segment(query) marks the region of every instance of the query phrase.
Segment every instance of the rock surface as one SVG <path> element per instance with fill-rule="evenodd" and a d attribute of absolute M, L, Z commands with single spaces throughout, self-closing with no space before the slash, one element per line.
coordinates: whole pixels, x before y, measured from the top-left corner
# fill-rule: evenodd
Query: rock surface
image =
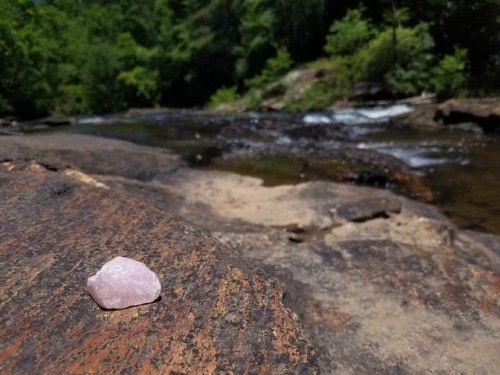
<path fill-rule="evenodd" d="M 95 178 L 49 170 L 41 164 L 11 161 L 0 164 L 0 294 L 0 374 L 55 373 L 178 373 L 191 374 L 214 373 L 298 373 L 317 374 L 317 359 L 294 315 L 281 304 L 285 286 L 264 272 L 250 267 L 235 253 L 207 234 L 151 204 L 122 192 L 97 186 Z M 158 273 L 162 286 L 162 299 L 156 303 L 118 311 L 104 311 L 96 305 L 85 289 L 85 279 L 117 253 L 145 262 Z"/>
<path fill-rule="evenodd" d="M 144 182 L 124 174 L 88 175 L 74 171 L 53 172 L 21 161 L 22 172 L 14 161 L 4 163 L 5 172 L 0 175 L 2 210 L 0 233 L 1 262 L 10 262 L 12 271 L 0 277 L 3 295 L 8 297 L 0 306 L 0 362 L 4 369 L 24 369 L 35 360 L 50 371 L 61 363 L 76 372 L 90 371 L 93 362 L 115 371 L 175 366 L 175 371 L 200 373 L 201 369 L 238 371 L 250 366 L 249 372 L 304 373 L 316 371 L 315 357 L 294 317 L 279 303 L 284 287 L 249 265 L 260 266 L 286 284 L 285 305 L 297 313 L 304 326 L 306 336 L 318 352 L 322 374 L 496 374 L 500 363 L 500 237 L 456 229 L 449 220 L 432 207 L 394 195 L 388 191 L 324 182 L 316 182 L 265 188 L 258 179 L 228 173 L 166 168 Z M 76 284 L 118 248 L 156 268 L 164 291 L 160 303 L 112 313 L 101 311 Z M 245 262 L 221 244 L 166 213 L 168 209 L 203 227 L 245 257 Z M 49 285 L 45 275 L 58 268 L 72 273 Z M 62 324 L 44 329 L 36 325 L 53 312 Z M 119 328 L 125 330 L 119 340 L 104 340 L 98 333 L 112 334 Z M 54 357 L 40 342 L 53 342 L 60 354 Z M 162 338 L 143 328 L 151 326 L 151 318 L 163 333 Z M 11 301 L 35 303 L 28 310 Z M 113 368 L 122 358 L 131 358 L 120 369 Z M 64 251 L 77 243 L 80 253 Z M 91 264 L 82 262 L 82 252 Z M 17 277 L 24 271 L 29 278 Z M 37 289 L 28 287 L 36 280 Z"/>
<path fill-rule="evenodd" d="M 500 365 L 500 296 L 499 237 L 459 231 L 442 215 L 431 207 L 396 196 L 386 191 L 329 183 L 315 182 L 293 186 L 262 187 L 257 179 L 229 174 L 182 170 L 160 179 L 163 191 L 179 196 L 177 210 L 185 217 L 210 229 L 217 238 L 233 247 L 250 260 L 287 284 L 286 304 L 299 315 L 312 342 L 318 349 L 322 373 L 327 374 L 443 374 L 495 374 Z"/>
<path fill-rule="evenodd" d="M 17 164 L 23 163 L 28 164 L 35 161 L 51 170 L 73 168 L 95 174 L 107 174 L 118 175 L 140 180 L 149 180 L 159 173 L 164 173 L 178 168 L 184 164 L 179 157 L 166 150 L 138 146 L 125 141 L 106 139 L 91 136 L 72 134 L 53 134 L 51 135 L 29 136 L 18 136 L 0 137 L 0 162 L 5 161 L 15 160 Z"/>
<path fill-rule="evenodd" d="M 489 100 L 465 99 L 451 99 L 441 104 L 436 113 L 436 120 L 448 125 L 470 123 L 478 125 L 486 133 L 493 133 L 500 134 L 500 98 L 494 98 Z"/>

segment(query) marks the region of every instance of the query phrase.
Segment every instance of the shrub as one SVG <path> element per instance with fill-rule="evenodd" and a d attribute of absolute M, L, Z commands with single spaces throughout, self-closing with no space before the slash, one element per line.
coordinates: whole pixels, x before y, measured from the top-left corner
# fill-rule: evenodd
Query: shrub
<path fill-rule="evenodd" d="M 456 48 L 453 55 L 447 55 L 442 58 L 437 66 L 432 71 L 432 76 L 431 81 L 433 90 L 439 95 L 442 96 L 463 95 L 469 79 L 468 68 L 467 50 L 465 49 Z"/>
<path fill-rule="evenodd" d="M 379 31 L 363 16 L 363 8 L 348 11 L 342 20 L 332 23 L 324 50 L 331 55 L 332 64 L 336 67 L 338 77 L 337 90 L 346 90 L 356 82 L 360 80 L 385 82 L 393 93 L 403 95 L 414 95 L 419 93 L 423 90 L 435 90 L 439 94 L 447 94 L 456 93 L 466 86 L 467 78 L 466 70 L 467 62 L 465 50 L 457 49 L 453 55 L 444 57 L 437 66 L 433 67 L 435 63 L 434 50 L 434 41 L 425 22 L 412 27 L 405 27 L 401 26 L 408 20 L 408 10 L 404 8 L 393 11 L 386 17 L 390 25 Z"/>
<path fill-rule="evenodd" d="M 293 64 L 291 57 L 287 50 L 284 48 L 279 48 L 275 57 L 268 59 L 261 73 L 245 82 L 248 87 L 253 89 L 262 88 L 272 83 L 278 79 L 283 75 L 289 71 Z"/>
<path fill-rule="evenodd" d="M 369 21 L 363 18 L 363 8 L 349 10 L 344 18 L 338 21 L 335 21 L 330 28 L 330 33 L 327 37 L 327 42 L 324 48 L 325 52 L 331 55 L 347 55 L 355 53 L 359 48 L 365 45 L 368 41 L 372 39 L 375 34 L 375 29 Z"/>
<path fill-rule="evenodd" d="M 262 92 L 262 90 L 258 89 L 251 89 L 245 96 L 244 100 L 246 109 L 249 110 L 254 110 L 258 108 L 263 99 Z"/>
<path fill-rule="evenodd" d="M 325 108 L 332 104 L 335 100 L 341 98 L 342 94 L 335 85 L 329 84 L 326 82 L 318 82 L 314 84 L 295 101 L 285 103 L 285 110 L 292 111 L 305 111 L 320 110 Z"/>
<path fill-rule="evenodd" d="M 387 27 L 381 31 L 376 31 L 370 22 L 363 18 L 363 8 L 348 11 L 347 15 L 342 20 L 334 22 L 330 29 L 325 51 L 332 55 L 332 60 L 338 71 L 339 77 L 339 88 L 346 90 L 354 83 L 361 80 L 386 82 L 394 93 L 401 94 L 415 94 L 424 89 L 430 89 L 430 71 L 432 66 L 434 41 L 429 33 L 427 24 L 421 23 L 412 28 L 399 26 Z M 399 22 L 392 22 L 393 25 L 402 23 L 405 19 L 403 8 L 402 15 L 397 16 Z"/>
<path fill-rule="evenodd" d="M 240 99 L 240 98 L 237 92 L 236 87 L 222 87 L 217 90 L 210 98 L 208 106 L 210 108 L 215 108 L 221 105 L 226 104 L 233 103 Z"/>
<path fill-rule="evenodd" d="M 353 68 L 360 72 L 360 79 L 366 80 L 381 81 L 386 82 L 394 93 L 405 94 L 415 94 L 424 89 L 429 89 L 430 72 L 433 58 L 432 51 L 434 42 L 428 31 L 428 26 L 422 23 L 412 28 L 399 27 L 395 29 L 387 29 L 381 32 L 354 56 Z M 394 40 L 394 32 L 396 37 Z"/>

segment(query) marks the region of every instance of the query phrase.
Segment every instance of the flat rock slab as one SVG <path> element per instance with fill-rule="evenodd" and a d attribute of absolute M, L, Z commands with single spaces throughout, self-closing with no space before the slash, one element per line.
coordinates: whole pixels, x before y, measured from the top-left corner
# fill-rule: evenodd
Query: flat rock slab
<path fill-rule="evenodd" d="M 317 371 L 316 359 L 294 317 L 280 303 L 283 286 L 248 265 L 255 264 L 288 285 L 284 303 L 302 319 L 307 337 L 317 350 L 322 374 L 498 374 L 500 358 L 500 237 L 469 231 L 459 231 L 437 209 L 395 195 L 387 191 L 325 182 L 312 182 L 291 186 L 263 187 L 260 180 L 228 173 L 181 169 L 155 169 L 146 182 L 120 170 L 90 176 L 77 170 L 64 170 L 64 155 L 56 154 L 59 172 L 53 172 L 22 157 L 2 161 L 4 173 L 0 173 L 0 263 L 6 271 L 0 275 L 0 290 L 6 298 L 0 302 L 0 372 L 32 372 L 34 362 L 46 373 L 67 372 L 164 372 L 199 373 L 224 371 L 238 373 L 308 373 Z M 84 290 L 85 279 L 115 255 L 131 256 L 144 262 L 158 273 L 162 284 L 162 299 L 152 304 L 113 313 L 100 310 Z M 166 212 L 172 211 L 205 228 L 244 257 L 244 262 L 227 248 Z M 34 152 L 26 143 L 10 149 Z M 123 155 L 135 146 L 122 142 Z M 51 155 L 46 149 L 37 154 L 41 159 Z"/>
<path fill-rule="evenodd" d="M 283 185 L 271 187 L 263 186 L 261 179 L 224 172 L 181 169 L 171 173 L 155 177 L 157 191 L 181 202 L 175 209 L 184 217 L 197 222 L 197 215 L 211 215 L 219 226 L 218 218 L 235 221 L 239 220 L 258 225 L 285 227 L 295 226 L 306 229 L 310 228 L 325 229 L 347 221 L 365 221 L 375 217 L 386 216 L 400 211 L 402 206 L 401 199 L 387 190 L 318 181 L 303 183 L 295 185 Z M 429 206 L 406 200 L 406 211 L 438 220 L 446 220 L 446 217 Z M 113 186 L 131 186 L 130 182 L 119 184 L 115 178 L 102 180 Z M 203 220 L 204 225 L 217 230 L 208 220 Z M 200 213 L 202 207 L 206 214 Z M 147 199 L 155 199 L 151 197 L 143 196 Z"/>
<path fill-rule="evenodd" d="M 168 194 L 177 194 L 181 203 L 176 209 L 192 221 L 210 228 L 215 236 L 236 249 L 251 262 L 265 269 L 287 284 L 286 304 L 299 315 L 309 336 L 319 353 L 321 372 L 327 374 L 496 374 L 500 366 L 500 237 L 457 229 L 433 207 L 396 196 L 386 191 L 330 183 L 314 182 L 290 186 L 264 187 L 256 179 L 227 173 L 192 171 L 177 172 L 161 179 Z M 295 223 L 295 227 L 291 236 L 290 229 Z"/>
<path fill-rule="evenodd" d="M 0 299 L 0 374 L 117 373 L 178 374 L 229 373 L 313 374 L 318 372 L 317 359 L 294 315 L 281 304 L 285 286 L 258 269 L 251 268 L 235 253 L 210 236 L 151 204 L 122 192 L 110 189 L 84 173 L 64 173 L 52 171 L 40 165 L 13 161 L 0 164 Z M 92 299 L 85 289 L 85 283 L 103 264 L 118 255 L 126 256 L 143 262 L 156 272 L 162 284 L 161 299 L 151 304 L 115 311 L 103 311 Z"/>
<path fill-rule="evenodd" d="M 47 135 L 13 136 L 0 136 L 0 162 L 15 160 L 17 164 L 36 162 L 43 165 L 52 170 L 74 168 L 87 173 L 104 175 L 108 174 L 142 180 L 149 180 L 160 173 L 167 173 L 185 164 L 178 156 L 166 150 L 140 146 L 126 141 L 107 139 L 91 136 L 75 134 L 49 134 Z"/>

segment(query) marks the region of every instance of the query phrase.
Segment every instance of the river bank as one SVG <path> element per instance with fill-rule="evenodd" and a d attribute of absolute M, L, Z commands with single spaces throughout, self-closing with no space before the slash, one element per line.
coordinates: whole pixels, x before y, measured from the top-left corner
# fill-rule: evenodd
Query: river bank
<path fill-rule="evenodd" d="M 500 171 L 495 164 L 499 157 L 498 136 L 483 133 L 478 124 L 471 122 L 451 122 L 477 118 L 488 122 L 494 116 L 497 100 L 461 101 L 454 100 L 441 104 L 429 104 L 416 106 L 398 105 L 390 107 L 350 108 L 304 114 L 283 113 L 279 112 L 236 114 L 221 114 L 204 111 L 180 110 L 132 110 L 124 114 L 69 118 L 67 122 L 41 121 L 10 126 L 5 129 L 27 133 L 55 132 L 93 134 L 105 137 L 117 138 L 175 151 L 192 166 L 229 171 L 262 178 L 267 185 L 323 180 L 386 188 L 417 200 L 435 204 L 462 228 L 474 229 L 500 234 L 500 208 L 497 193 L 500 189 Z"/>

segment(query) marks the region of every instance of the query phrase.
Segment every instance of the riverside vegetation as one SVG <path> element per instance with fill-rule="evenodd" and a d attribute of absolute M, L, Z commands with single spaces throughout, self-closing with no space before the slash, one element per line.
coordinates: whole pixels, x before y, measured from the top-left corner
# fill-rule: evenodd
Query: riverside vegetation
<path fill-rule="evenodd" d="M 308 1 L 232 0 L 148 0 L 140 2 L 125 0 L 102 1 L 98 0 L 0 0 L 0 114 L 29 118 L 51 115 L 116 112 L 131 107 L 150 107 L 169 106 L 188 107 L 215 106 L 244 99 L 246 109 L 252 109 L 274 90 L 280 90 L 280 86 L 271 84 L 297 67 L 312 67 L 321 70 L 322 79 L 308 88 L 298 101 L 286 103 L 284 109 L 307 110 L 325 106 L 345 95 L 354 82 L 361 81 L 381 81 L 397 96 L 420 94 L 424 89 L 442 96 L 496 94 L 500 85 L 500 68 L 499 5 L 497 0 L 454 1 L 430 0 L 397 0 L 376 2 L 312 0 Z"/>

